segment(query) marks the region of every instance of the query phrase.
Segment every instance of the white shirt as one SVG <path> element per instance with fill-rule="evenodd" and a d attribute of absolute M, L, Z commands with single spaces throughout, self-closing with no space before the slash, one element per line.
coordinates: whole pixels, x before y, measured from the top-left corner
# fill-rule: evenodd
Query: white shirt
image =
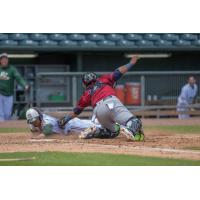
<path fill-rule="evenodd" d="M 182 101 L 186 101 L 188 104 L 192 104 L 194 99 L 197 94 L 198 88 L 196 84 L 194 84 L 193 88 L 189 83 L 185 85 L 184 85 L 181 91 L 181 93 L 179 97 Z"/>
<path fill-rule="evenodd" d="M 100 129 L 101 125 L 94 124 L 91 120 L 80 120 L 79 118 L 75 118 L 71 120 L 67 123 L 63 129 L 61 129 L 58 125 L 58 119 L 55 118 L 51 116 L 44 114 L 42 114 L 42 122 L 41 126 L 42 130 L 44 129 L 45 125 L 50 124 L 51 124 L 53 128 L 52 132 L 55 133 L 67 134 L 67 133 L 71 131 L 75 131 L 78 132 L 86 129 L 90 127 L 95 125 L 98 129 L 99 127 Z M 31 124 L 29 124 L 30 128 L 33 131 L 35 131 L 40 130 L 36 127 L 35 127 Z"/>

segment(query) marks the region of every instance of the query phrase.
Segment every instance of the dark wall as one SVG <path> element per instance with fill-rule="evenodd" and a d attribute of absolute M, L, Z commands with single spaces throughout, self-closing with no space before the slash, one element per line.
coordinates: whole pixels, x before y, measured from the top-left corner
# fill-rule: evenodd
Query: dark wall
<path fill-rule="evenodd" d="M 161 59 L 155 58 L 146 58 L 140 59 L 136 66 L 135 65 L 134 70 L 139 71 L 162 71 L 189 70 L 200 70 L 200 53 L 174 53 L 168 58 L 159 58 Z M 115 67 L 120 66 L 129 62 L 129 59 L 125 58 L 123 54 L 118 54 L 114 53 L 104 54 L 100 53 L 98 54 L 84 54 L 83 57 L 83 71 L 110 71 L 114 69 Z"/>
<path fill-rule="evenodd" d="M 80 52 L 82 59 L 78 61 L 76 52 L 71 52 L 61 53 L 55 52 L 47 53 L 39 53 L 39 57 L 32 59 L 12 59 L 10 63 L 15 64 L 62 64 L 71 66 L 71 71 L 77 71 L 79 68 L 79 71 L 111 71 L 117 67 L 129 62 L 129 59 L 125 58 L 124 53 L 116 52 Z M 200 52 L 179 52 L 175 53 L 172 53 L 170 58 L 162 58 L 158 59 L 146 58 L 140 59 L 136 66 L 134 67 L 134 71 L 163 71 L 186 70 L 184 71 L 193 70 L 200 70 Z"/>

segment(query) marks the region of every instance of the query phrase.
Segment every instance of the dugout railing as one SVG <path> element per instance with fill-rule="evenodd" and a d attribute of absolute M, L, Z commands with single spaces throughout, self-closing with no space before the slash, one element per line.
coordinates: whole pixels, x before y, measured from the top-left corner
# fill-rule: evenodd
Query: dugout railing
<path fill-rule="evenodd" d="M 197 81 L 198 88 L 200 88 L 200 71 L 189 71 L 157 72 L 148 71 L 144 72 L 129 72 L 117 83 L 123 85 L 128 82 L 135 82 L 140 84 L 141 91 L 140 92 L 141 96 L 141 100 L 139 105 L 128 105 L 126 106 L 136 114 L 142 117 L 146 117 L 153 116 L 158 118 L 164 116 L 177 116 L 176 107 L 177 99 L 184 84 L 186 84 L 187 78 L 192 75 L 196 77 Z M 36 80 L 36 106 L 41 107 L 48 112 L 55 112 L 60 113 L 71 110 L 72 107 L 76 105 L 76 103 L 80 96 L 83 91 L 81 80 L 84 72 L 47 72 L 43 73 L 37 73 Z M 200 116 L 200 90 L 198 90 L 197 100 L 195 104 L 190 105 L 189 114 L 196 116 Z M 91 108 L 88 108 L 83 116 L 91 116 Z M 104 72 L 99 72 L 98 75 L 106 74 Z"/>

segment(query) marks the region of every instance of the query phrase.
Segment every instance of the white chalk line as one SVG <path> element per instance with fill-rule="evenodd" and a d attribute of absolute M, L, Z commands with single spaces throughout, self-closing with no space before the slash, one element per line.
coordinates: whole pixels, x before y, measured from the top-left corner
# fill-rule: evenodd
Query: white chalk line
<path fill-rule="evenodd" d="M 94 144 L 86 144 L 88 145 L 98 147 L 98 146 L 101 147 L 108 147 L 118 149 L 125 149 L 140 150 L 152 151 L 163 152 L 179 153 L 184 153 L 195 154 L 200 155 L 200 151 L 194 150 L 196 151 L 190 150 L 185 150 L 177 149 L 167 148 L 151 147 L 143 147 L 139 146 L 133 147 L 122 145 L 114 146 L 116 145 L 104 145 L 96 144 L 98 145 Z"/>
<path fill-rule="evenodd" d="M 136 146 L 134 147 L 122 145 L 117 145 L 99 144 L 95 144 L 80 142 L 69 142 L 62 140 L 58 140 L 62 142 L 64 142 L 63 141 L 69 145 L 71 145 L 73 146 L 74 144 L 84 146 L 99 148 L 98 147 L 104 148 L 117 149 L 135 150 L 142 150 L 156 152 L 171 153 L 175 153 L 179 154 L 183 153 L 188 154 L 192 154 L 199 155 L 200 157 L 200 151 L 194 150 L 196 151 L 190 150 L 175 149 L 169 148 L 152 147 Z M 44 142 L 50 142 L 59 141 L 56 139 L 31 139 L 28 141 L 37 143 Z"/>
<path fill-rule="evenodd" d="M 27 140 L 30 142 L 34 142 L 38 143 L 43 142 L 53 142 L 57 140 L 55 139 L 31 139 Z"/>

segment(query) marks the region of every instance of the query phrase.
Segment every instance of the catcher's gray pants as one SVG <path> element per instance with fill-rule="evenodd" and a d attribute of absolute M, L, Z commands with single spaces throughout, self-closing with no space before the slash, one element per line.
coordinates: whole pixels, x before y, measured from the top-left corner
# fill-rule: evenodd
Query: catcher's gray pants
<path fill-rule="evenodd" d="M 96 107 L 94 109 L 94 113 L 98 120 L 101 125 L 112 132 L 116 132 L 116 122 L 121 125 L 126 125 L 127 121 L 131 118 L 133 117 L 133 115 L 120 101 L 117 97 L 113 96 L 109 98 L 104 99 L 106 100 L 101 100 L 101 101 L 97 103 Z"/>

